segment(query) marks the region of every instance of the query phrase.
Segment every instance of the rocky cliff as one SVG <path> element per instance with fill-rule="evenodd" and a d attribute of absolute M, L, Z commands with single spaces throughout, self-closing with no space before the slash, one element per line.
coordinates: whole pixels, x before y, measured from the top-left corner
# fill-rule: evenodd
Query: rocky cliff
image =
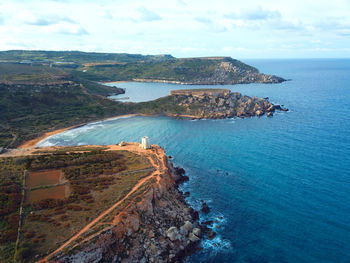
<path fill-rule="evenodd" d="M 193 118 L 213 118 L 211 119 L 223 118 L 242 117 L 261 116 L 265 114 L 270 118 L 276 110 L 287 111 L 289 110 L 278 105 L 275 105 L 270 102 L 268 98 L 261 98 L 245 96 L 238 92 L 231 92 L 225 89 L 196 89 L 194 90 L 172 91 L 171 93 L 174 98 L 175 103 L 182 108 L 182 113 L 178 115 L 187 115 Z"/>
<path fill-rule="evenodd" d="M 182 175 L 166 160 L 167 164 L 167 168 L 162 175 L 159 182 L 154 182 L 149 189 L 142 194 L 142 198 L 138 198 L 127 207 L 113 219 L 113 226 L 109 229 L 97 235 L 89 241 L 72 250 L 57 255 L 52 260 L 56 262 L 130 262 L 181 262 L 189 254 L 198 248 L 202 234 L 201 228 L 198 222 L 198 212 L 196 212 L 186 203 L 182 194 L 177 187 L 177 183 L 183 179 Z"/>

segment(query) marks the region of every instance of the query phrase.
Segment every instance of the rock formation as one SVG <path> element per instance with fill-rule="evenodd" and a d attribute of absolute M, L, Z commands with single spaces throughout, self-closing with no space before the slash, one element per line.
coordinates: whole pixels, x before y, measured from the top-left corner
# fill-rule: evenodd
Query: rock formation
<path fill-rule="evenodd" d="M 178 115 L 187 115 L 197 119 L 202 118 L 219 119 L 217 118 L 247 117 L 256 116 L 260 117 L 266 113 L 268 117 L 272 117 L 275 110 L 288 111 L 288 109 L 283 108 L 279 105 L 275 105 L 269 102 L 268 98 L 261 98 L 245 96 L 238 92 L 231 92 L 226 89 L 200 89 L 198 90 L 182 90 L 172 91 L 171 93 L 175 100 L 178 106 L 184 107 L 184 112 Z"/>

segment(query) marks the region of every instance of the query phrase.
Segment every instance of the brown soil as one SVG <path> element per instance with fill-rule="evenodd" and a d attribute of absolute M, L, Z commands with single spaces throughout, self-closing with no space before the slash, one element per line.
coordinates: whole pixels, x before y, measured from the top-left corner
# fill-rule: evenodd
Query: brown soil
<path fill-rule="evenodd" d="M 29 172 L 26 182 L 26 187 L 32 188 L 34 187 L 50 185 L 56 184 L 60 183 L 61 179 L 61 171 L 59 170 L 44 170 L 46 171 L 41 171 Z"/>
<path fill-rule="evenodd" d="M 49 189 L 43 188 L 45 189 L 40 189 L 28 191 L 26 195 L 26 203 L 31 203 L 46 199 L 51 199 L 49 198 L 56 199 L 62 199 L 66 197 L 66 194 L 68 190 L 68 186 L 66 185 L 62 185 L 60 186 L 56 186 Z"/>

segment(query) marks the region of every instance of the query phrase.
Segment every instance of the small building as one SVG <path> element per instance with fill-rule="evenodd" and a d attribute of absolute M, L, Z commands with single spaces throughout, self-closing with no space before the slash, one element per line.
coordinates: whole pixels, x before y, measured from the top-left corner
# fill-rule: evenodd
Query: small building
<path fill-rule="evenodd" d="M 126 142 L 125 141 L 121 141 L 119 144 L 119 146 L 125 146 L 126 144 Z"/>
<path fill-rule="evenodd" d="M 140 147 L 144 149 L 149 149 L 150 147 L 150 142 L 148 137 L 147 136 L 143 136 L 141 142 Z"/>

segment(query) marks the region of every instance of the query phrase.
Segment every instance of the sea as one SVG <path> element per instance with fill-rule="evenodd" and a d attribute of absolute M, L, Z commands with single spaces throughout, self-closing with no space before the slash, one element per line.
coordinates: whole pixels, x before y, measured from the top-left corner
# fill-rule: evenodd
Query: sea
<path fill-rule="evenodd" d="M 148 136 L 151 142 L 165 148 L 167 154 L 172 156 L 174 164 L 184 168 L 190 180 L 181 187 L 182 191 L 192 193 L 187 200 L 195 209 L 200 209 L 202 200 L 209 205 L 211 211 L 208 215 L 201 214 L 201 221 L 213 220 L 213 228 L 217 235 L 213 240 L 203 240 L 202 250 L 188 258 L 186 262 L 306 262 L 310 263 L 333 262 L 350 262 L 350 59 L 282 59 L 277 60 L 242 60 L 247 64 L 257 67 L 261 72 L 277 75 L 289 80 L 279 84 L 251 84 L 219 86 L 251 96 L 268 97 L 271 102 L 288 108 L 289 112 L 278 112 L 271 119 L 265 116 L 240 119 L 210 120 L 182 120 L 166 117 L 146 117 L 138 116 L 119 118 L 92 123 L 48 138 L 40 142 L 38 146 L 58 145 L 113 144 L 123 141 L 140 141 L 142 136 Z M 168 95 L 170 90 L 203 87 L 158 83 L 132 83 L 109 84 L 125 88 L 127 93 L 119 96 L 130 101 L 146 101 Z M 204 88 L 218 88 L 218 86 L 206 86 Z"/>

